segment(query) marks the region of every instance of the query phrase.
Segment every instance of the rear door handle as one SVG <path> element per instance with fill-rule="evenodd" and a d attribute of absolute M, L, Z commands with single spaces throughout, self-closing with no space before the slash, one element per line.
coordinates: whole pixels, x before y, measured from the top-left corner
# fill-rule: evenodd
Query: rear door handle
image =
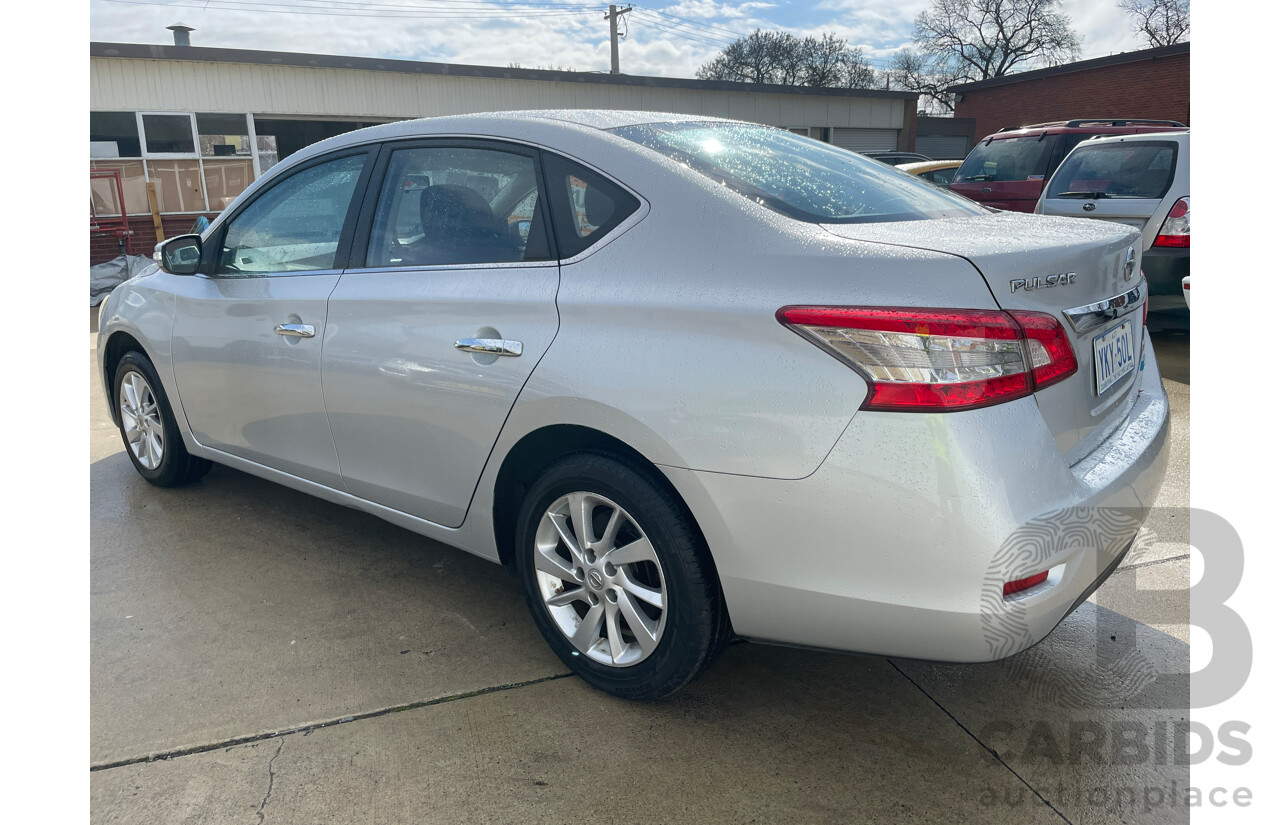
<path fill-rule="evenodd" d="M 316 328 L 312 325 L 302 324 L 277 324 L 274 329 L 275 333 L 280 335 L 297 337 L 310 338 L 314 337 Z"/>
<path fill-rule="evenodd" d="M 523 345 L 521 341 L 503 339 L 472 338 L 468 339 L 461 339 L 455 342 L 455 348 L 465 352 L 489 354 L 504 356 L 521 356 L 523 351 Z"/>

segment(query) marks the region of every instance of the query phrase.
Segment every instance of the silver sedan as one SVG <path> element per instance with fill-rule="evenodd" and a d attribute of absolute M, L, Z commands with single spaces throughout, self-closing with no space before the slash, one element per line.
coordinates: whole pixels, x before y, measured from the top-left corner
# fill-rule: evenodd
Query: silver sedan
<path fill-rule="evenodd" d="M 641 112 L 543 111 L 441 118 L 383 125 L 317 143 L 272 168 L 201 234 L 170 239 L 156 248 L 160 270 L 124 283 L 103 303 L 97 356 L 114 418 L 138 473 L 161 488 L 197 481 L 215 461 L 351 507 L 507 566 L 522 582 L 534 620 L 554 652 L 587 682 L 624 698 L 656 698 L 680 689 L 711 663 L 733 634 L 751 640 L 948 661 L 992 661 L 1036 644 L 1120 563 L 1156 495 L 1166 466 L 1168 407 L 1146 331 L 1138 232 L 1119 225 L 995 212 L 857 154 L 757 124 Z"/>

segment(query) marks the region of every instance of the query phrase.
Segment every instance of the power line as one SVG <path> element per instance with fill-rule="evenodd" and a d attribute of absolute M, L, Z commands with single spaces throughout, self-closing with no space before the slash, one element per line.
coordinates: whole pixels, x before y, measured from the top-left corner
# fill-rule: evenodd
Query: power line
<path fill-rule="evenodd" d="M 637 5 L 636 8 L 642 9 L 651 13 L 696 27 L 725 33 L 722 36 L 728 35 L 731 40 L 737 40 L 748 35 L 734 30 L 704 21 L 695 20 L 671 14 L 667 12 Z"/>
<path fill-rule="evenodd" d="M 703 39 L 728 44 L 740 39 L 746 35 L 733 36 L 725 35 L 697 26 L 680 22 L 675 19 L 671 19 L 666 15 L 641 7 L 636 7 L 638 13 L 649 19 L 654 25 L 661 24 L 664 29 L 683 34 L 691 34 Z"/>
<path fill-rule="evenodd" d="M 350 5 L 339 5 L 333 0 L 328 0 L 328 5 L 303 6 L 259 0 L 192 0 L 170 3 L 153 0 L 103 0 L 112 3 L 172 8 L 216 9 L 221 11 L 395 19 L 426 19 L 455 20 L 478 19 L 508 19 L 513 21 L 526 17 L 569 17 L 596 13 L 604 6 L 598 5 L 561 4 L 561 10 L 503 4 L 501 8 L 481 5 L 471 6 L 427 8 L 422 7 L 402 8 L 387 4 L 365 3 Z"/>
<path fill-rule="evenodd" d="M 646 25 L 670 35 L 695 42 L 718 49 L 723 49 L 733 41 L 712 39 L 713 35 L 703 35 L 679 29 L 658 17 L 650 16 L 637 7 L 637 12 L 642 13 L 637 22 L 642 22 Z"/>

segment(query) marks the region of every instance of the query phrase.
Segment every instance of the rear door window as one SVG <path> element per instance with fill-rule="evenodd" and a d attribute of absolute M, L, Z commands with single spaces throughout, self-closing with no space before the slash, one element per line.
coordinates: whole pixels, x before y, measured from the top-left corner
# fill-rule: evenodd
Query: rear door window
<path fill-rule="evenodd" d="M 1082 145 L 1062 163 L 1049 184 L 1047 198 L 1115 198 L 1160 199 L 1166 194 L 1172 182 L 1177 153 L 1177 144 L 1169 141 L 1151 142 L 1127 142 Z"/>
<path fill-rule="evenodd" d="M 539 191 L 535 157 L 530 153 L 471 147 L 434 146 L 398 149 L 391 155 L 380 193 L 367 251 L 366 266 L 372 268 L 485 264 L 547 260 L 549 251 L 538 205 Z"/>
<path fill-rule="evenodd" d="M 1012 138 L 980 144 L 971 151 L 954 178 L 954 183 L 1021 181 L 1042 179 L 1046 172 L 1051 149 L 1055 142 L 1051 137 L 1038 135 L 1018 138 Z"/>

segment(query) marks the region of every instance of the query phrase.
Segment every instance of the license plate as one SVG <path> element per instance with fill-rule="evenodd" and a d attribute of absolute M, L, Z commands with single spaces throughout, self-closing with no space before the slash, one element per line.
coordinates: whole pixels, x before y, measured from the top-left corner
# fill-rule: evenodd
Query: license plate
<path fill-rule="evenodd" d="M 1100 396 L 1135 369 L 1136 359 L 1132 321 L 1127 321 L 1093 339 L 1093 345 L 1097 394 Z"/>

